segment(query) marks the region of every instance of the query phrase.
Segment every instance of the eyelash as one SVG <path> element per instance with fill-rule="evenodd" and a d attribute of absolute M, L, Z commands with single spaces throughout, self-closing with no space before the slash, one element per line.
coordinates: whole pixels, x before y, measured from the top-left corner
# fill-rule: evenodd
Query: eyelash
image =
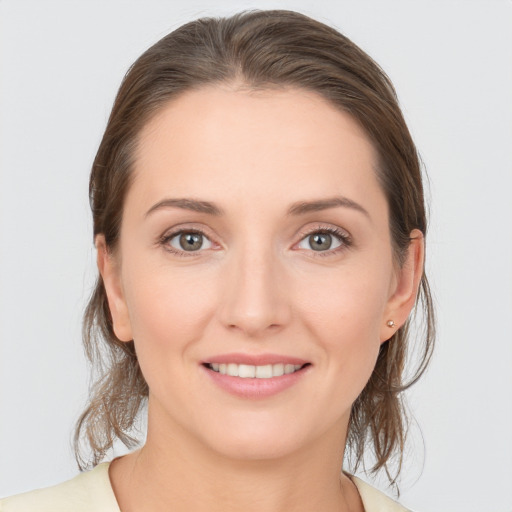
<path fill-rule="evenodd" d="M 352 246 L 353 243 L 351 237 L 345 232 L 337 228 L 331 227 L 317 227 L 319 228 L 304 232 L 300 232 L 301 241 L 314 234 L 331 234 L 338 238 L 341 243 L 339 247 L 325 251 L 318 251 L 310 250 L 314 253 L 314 257 L 324 257 L 333 255 L 348 249 Z M 185 233 L 190 234 L 197 234 L 209 239 L 205 232 L 199 229 L 193 228 L 195 229 L 182 229 L 162 236 L 159 241 L 159 245 L 163 246 L 165 250 L 179 257 L 188 257 L 195 256 L 199 251 L 180 251 L 169 245 L 169 242 L 178 235 Z"/>

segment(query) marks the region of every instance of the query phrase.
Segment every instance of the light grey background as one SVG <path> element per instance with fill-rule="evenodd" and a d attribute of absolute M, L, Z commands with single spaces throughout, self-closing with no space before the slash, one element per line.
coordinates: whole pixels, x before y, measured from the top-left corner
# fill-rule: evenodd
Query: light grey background
<path fill-rule="evenodd" d="M 428 267 L 437 304 L 439 323 L 438 347 L 429 373 L 408 395 L 424 437 L 425 452 L 418 428 L 414 429 L 402 481 L 402 503 L 422 512 L 510 512 L 512 508 L 512 198 L 512 2 L 507 0 L 383 1 L 224 1 L 221 8 L 214 1 L 46 1 L 0 0 L 1 67 L 0 92 L 1 123 L 0 148 L 0 497 L 56 483 L 77 474 L 70 447 L 72 428 L 87 395 L 87 371 L 80 341 L 81 314 L 95 274 L 90 218 L 87 200 L 88 173 L 120 80 L 132 61 L 151 44 L 182 23 L 204 15 L 226 15 L 245 8 L 285 8 L 298 10 L 340 29 L 379 62 L 394 82 L 408 122 L 431 178 L 431 228 L 428 238 Z"/>

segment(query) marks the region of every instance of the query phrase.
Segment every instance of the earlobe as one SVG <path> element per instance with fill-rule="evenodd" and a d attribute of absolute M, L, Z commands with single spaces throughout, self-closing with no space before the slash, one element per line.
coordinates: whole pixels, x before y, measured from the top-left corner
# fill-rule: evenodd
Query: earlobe
<path fill-rule="evenodd" d="M 104 235 L 101 234 L 96 236 L 95 243 L 97 251 L 97 265 L 106 291 L 109 308 L 112 316 L 114 333 L 120 341 L 127 342 L 133 340 L 131 325 L 127 306 L 122 288 L 119 267 L 114 256 L 108 249 L 105 240 Z"/>
<path fill-rule="evenodd" d="M 383 321 L 383 325 L 381 331 L 381 343 L 388 340 L 406 321 L 416 301 L 418 291 L 423 274 L 424 264 L 424 237 L 422 232 L 415 228 L 410 235 L 411 241 L 408 248 L 405 261 L 397 273 L 396 284 L 387 304 Z"/>

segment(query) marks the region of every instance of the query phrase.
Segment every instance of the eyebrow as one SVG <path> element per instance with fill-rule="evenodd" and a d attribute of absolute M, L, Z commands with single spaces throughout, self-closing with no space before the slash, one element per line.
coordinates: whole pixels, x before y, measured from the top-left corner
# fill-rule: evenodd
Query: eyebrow
<path fill-rule="evenodd" d="M 161 209 L 172 207 L 203 213 L 215 216 L 223 216 L 225 211 L 213 203 L 208 201 L 197 200 L 189 198 L 166 198 L 152 206 L 145 214 L 146 217 L 155 211 Z"/>
<path fill-rule="evenodd" d="M 337 207 L 342 207 L 352 209 L 361 213 L 370 218 L 368 211 L 358 203 L 348 198 L 341 196 L 336 196 L 331 198 L 309 201 L 299 201 L 292 204 L 287 211 L 287 216 L 297 216 L 312 212 L 320 211 Z M 224 210 L 214 203 L 206 201 L 189 198 L 166 198 L 152 206 L 145 214 L 146 217 L 158 210 L 173 207 L 206 214 L 214 216 L 221 216 L 225 214 Z"/>
<path fill-rule="evenodd" d="M 335 197 L 318 200 L 297 202 L 292 204 L 288 210 L 287 215 L 300 215 L 312 212 L 320 211 L 337 207 L 342 207 L 352 209 L 361 213 L 370 218 L 368 211 L 358 203 L 350 199 L 343 196 L 335 196 Z"/>

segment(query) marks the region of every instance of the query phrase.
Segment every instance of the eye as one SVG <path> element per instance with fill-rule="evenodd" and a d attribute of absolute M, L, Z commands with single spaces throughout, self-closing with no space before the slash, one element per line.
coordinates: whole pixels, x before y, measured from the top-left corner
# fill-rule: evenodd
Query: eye
<path fill-rule="evenodd" d="M 212 247 L 212 242 L 208 239 L 204 233 L 198 230 L 189 230 L 185 231 L 183 230 L 164 236 L 161 242 L 171 252 L 179 254 L 185 252 L 197 252 L 203 249 L 208 249 Z"/>
<path fill-rule="evenodd" d="M 351 240 L 348 234 L 337 228 L 324 228 L 326 227 L 307 233 L 301 233 L 306 236 L 301 241 L 298 246 L 301 249 L 305 249 L 312 250 L 318 253 L 323 253 L 330 254 L 335 253 L 351 245 Z"/>
<path fill-rule="evenodd" d="M 313 250 L 319 256 L 327 256 L 341 251 L 351 246 L 351 238 L 347 233 L 338 228 L 328 227 L 322 227 L 302 234 L 303 238 L 297 246 L 301 249 Z M 166 250 L 179 256 L 191 256 L 195 253 L 199 253 L 203 249 L 210 249 L 213 245 L 205 233 L 200 230 L 192 230 L 188 229 L 166 234 L 161 238 L 160 243 Z"/>

